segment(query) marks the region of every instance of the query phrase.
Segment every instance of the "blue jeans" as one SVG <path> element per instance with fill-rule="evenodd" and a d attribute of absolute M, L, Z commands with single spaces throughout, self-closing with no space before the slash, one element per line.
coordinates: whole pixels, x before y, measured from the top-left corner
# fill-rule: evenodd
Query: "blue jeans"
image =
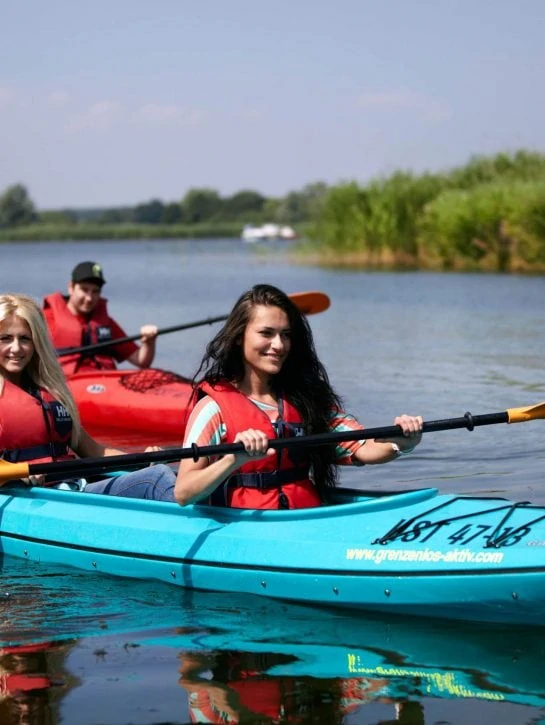
<path fill-rule="evenodd" d="M 174 502 L 174 487 L 176 475 L 167 465 L 159 464 L 115 477 L 87 484 L 85 488 L 85 493 L 94 493 L 125 497 Z"/>

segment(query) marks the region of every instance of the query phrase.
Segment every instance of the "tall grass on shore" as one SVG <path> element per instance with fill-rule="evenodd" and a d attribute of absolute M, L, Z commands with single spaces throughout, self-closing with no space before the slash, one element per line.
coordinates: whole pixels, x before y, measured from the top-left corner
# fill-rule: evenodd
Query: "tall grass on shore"
<path fill-rule="evenodd" d="M 308 247 L 318 263 L 330 266 L 358 266 L 368 268 L 406 268 L 517 272 L 545 272 L 545 155 L 524 151 L 513 154 L 500 154 L 494 157 L 475 157 L 464 167 L 442 174 L 415 174 L 398 172 L 387 178 L 373 181 L 363 187 L 352 181 L 331 188 L 325 198 L 318 218 L 311 232 L 312 246 Z"/>
<path fill-rule="evenodd" d="M 449 269 L 490 270 L 501 272 L 514 272 L 545 271 L 545 180 L 530 182 L 508 180 L 480 185 L 469 191 L 451 190 L 441 194 L 425 208 L 419 221 L 418 248 L 420 266 Z"/>

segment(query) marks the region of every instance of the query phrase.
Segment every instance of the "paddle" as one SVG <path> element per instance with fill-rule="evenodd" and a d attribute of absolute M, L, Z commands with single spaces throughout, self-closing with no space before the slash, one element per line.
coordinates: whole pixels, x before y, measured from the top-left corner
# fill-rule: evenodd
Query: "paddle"
<path fill-rule="evenodd" d="M 316 291 L 309 291 L 289 294 L 290 299 L 294 302 L 301 312 L 307 315 L 319 313 L 328 309 L 330 305 L 330 299 L 328 295 L 322 292 Z M 56 350 L 57 356 L 61 357 L 69 355 L 90 352 L 123 343 L 139 340 L 141 336 L 140 334 L 134 335 L 101 342 L 90 345 L 73 348 L 64 348 Z M 228 318 L 228 314 L 219 316 L 206 318 L 205 319 L 193 322 L 162 328 L 158 330 L 158 335 L 166 334 L 171 332 L 180 331 L 224 321 Z"/>
<path fill-rule="evenodd" d="M 59 477 L 101 472 L 109 470 L 121 470 L 139 465 L 192 458 L 196 461 L 199 457 L 221 455 L 243 451 L 241 442 L 220 445 L 169 449 L 144 453 L 127 454 L 102 458 L 78 459 L 53 463 L 11 463 L 0 460 L 0 485 L 12 480 L 26 477 L 30 475 L 53 474 Z M 471 431 L 476 427 L 501 423 L 514 423 L 545 418 L 545 402 L 532 406 L 510 409 L 502 412 L 478 415 L 466 413 L 462 417 L 424 422 L 423 433 L 464 428 Z M 399 426 L 382 427 L 270 440 L 269 445 L 272 449 L 283 448 L 291 448 L 297 446 L 329 445 L 344 441 L 371 439 L 388 439 L 401 436 L 402 432 Z"/>

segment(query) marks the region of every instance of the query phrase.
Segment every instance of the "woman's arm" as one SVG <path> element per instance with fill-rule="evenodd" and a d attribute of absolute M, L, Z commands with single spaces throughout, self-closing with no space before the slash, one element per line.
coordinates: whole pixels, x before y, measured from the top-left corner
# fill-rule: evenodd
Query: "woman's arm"
<path fill-rule="evenodd" d="M 268 447 L 268 438 L 263 431 L 249 429 L 237 434 L 234 442 L 242 442 L 246 448 L 244 452 L 233 454 L 228 454 L 211 463 L 205 458 L 201 458 L 196 462 L 190 459 L 181 461 L 178 471 L 174 492 L 175 499 L 181 505 L 192 504 L 210 495 L 216 488 L 239 468 L 250 460 L 258 460 L 275 454 L 275 450 Z"/>
<path fill-rule="evenodd" d="M 404 415 L 394 418 L 394 425 L 398 425 L 402 428 L 403 436 L 394 437 L 386 441 L 369 439 L 356 450 L 353 456 L 360 464 L 376 464 L 385 463 L 395 459 L 404 453 L 409 453 L 421 442 L 423 421 L 422 416 L 415 416 Z"/>
<path fill-rule="evenodd" d="M 174 492 L 175 499 L 182 506 L 196 502 L 208 496 L 239 467 L 250 460 L 267 455 L 267 436 L 261 431 L 248 430 L 237 435 L 235 441 L 243 442 L 246 448 L 246 453 L 229 454 L 217 459 L 200 458 L 196 461 L 189 459 L 182 460 L 179 467 Z M 226 430 L 225 423 L 218 404 L 209 396 L 204 396 L 198 402 L 192 411 L 188 421 L 183 446 L 188 447 L 195 443 L 198 447 L 218 445 L 226 441 Z"/>
<path fill-rule="evenodd" d="M 105 456 L 122 455 L 127 452 L 121 450 L 104 446 L 95 440 L 82 428 L 77 443 L 73 441 L 72 449 L 80 458 L 100 458 Z"/>

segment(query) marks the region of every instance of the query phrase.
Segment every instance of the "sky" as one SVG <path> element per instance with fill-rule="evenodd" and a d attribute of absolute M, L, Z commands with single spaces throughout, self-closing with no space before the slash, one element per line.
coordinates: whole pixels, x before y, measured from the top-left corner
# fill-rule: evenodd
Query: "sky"
<path fill-rule="evenodd" d="M 10 0 L 0 0 L 0 193 L 10 184 L 23 183 L 39 210 L 133 205 L 157 198 L 165 202 L 180 200 L 190 188 L 214 188 L 224 197 L 248 188 L 269 196 L 283 196 L 318 180 L 331 184 L 354 180 L 362 184 L 400 169 L 420 172 L 445 170 L 466 164 L 470 157 L 525 148 L 545 153 L 545 0 L 167 0 Z"/>

